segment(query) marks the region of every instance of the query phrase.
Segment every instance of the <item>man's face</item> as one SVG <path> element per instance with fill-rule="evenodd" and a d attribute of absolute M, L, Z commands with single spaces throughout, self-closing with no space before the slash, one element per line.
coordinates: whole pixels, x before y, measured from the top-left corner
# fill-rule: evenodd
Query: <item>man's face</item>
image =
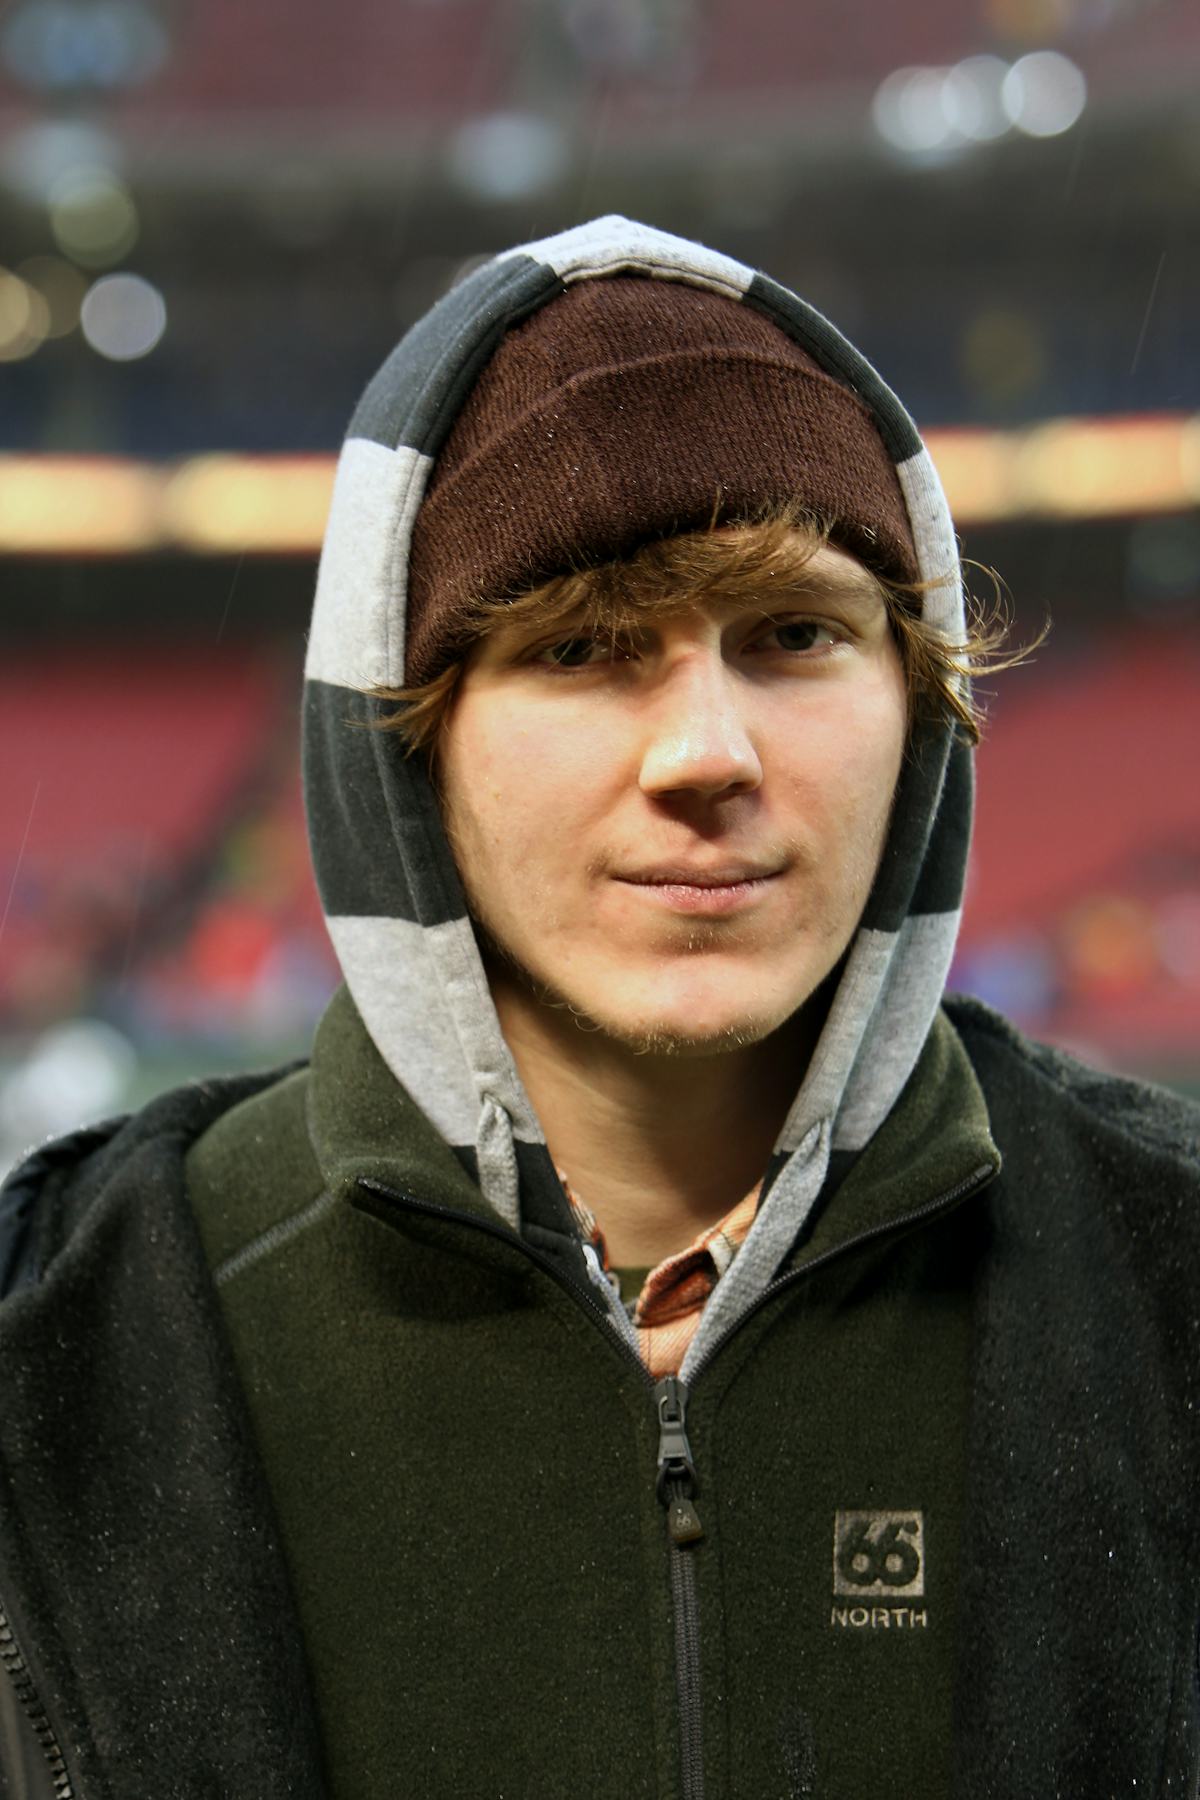
<path fill-rule="evenodd" d="M 502 624 L 473 647 L 444 736 L 439 777 L 447 826 L 473 915 L 523 980 L 492 958 L 492 982 L 504 985 L 506 1030 L 512 1010 L 563 1007 L 613 1040 L 639 1051 L 710 1053 L 762 1040 L 796 1012 L 832 970 L 850 941 L 878 866 L 906 736 L 906 680 L 879 590 L 855 558 L 826 546 L 806 565 L 804 588 L 752 607 L 722 600 L 657 619 L 625 643 Z"/>

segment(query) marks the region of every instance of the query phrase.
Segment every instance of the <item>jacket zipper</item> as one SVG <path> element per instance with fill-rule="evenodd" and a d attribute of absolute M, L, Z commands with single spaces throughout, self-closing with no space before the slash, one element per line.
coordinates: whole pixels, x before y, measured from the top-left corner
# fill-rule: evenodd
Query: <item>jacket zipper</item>
<path fill-rule="evenodd" d="M 52 1783 L 55 1800 L 80 1800 L 78 1789 L 73 1785 L 60 1743 L 38 1694 L 8 1616 L 0 1603 L 0 1662 L 30 1725 L 45 1759 Z"/>
<path fill-rule="evenodd" d="M 654 1382 L 636 1350 L 613 1331 L 610 1314 L 582 1285 L 563 1273 L 552 1260 L 506 1227 L 471 1213 L 422 1200 L 365 1177 L 358 1186 L 417 1211 L 472 1226 L 519 1249 L 580 1301 L 652 1388 L 659 1420 L 656 1497 L 665 1506 L 674 1626 L 683 1800 L 703 1800 L 703 1747 L 700 1674 L 700 1630 L 694 1547 L 705 1535 L 694 1501 L 700 1489 L 686 1429 L 687 1400 L 698 1376 L 743 1324 L 779 1293 L 836 1259 L 874 1240 L 925 1222 L 966 1198 L 994 1173 L 992 1163 L 981 1165 L 951 1189 L 907 1214 L 866 1229 L 769 1284 L 754 1301 L 711 1345 L 692 1374 L 690 1386 L 673 1376 Z"/>
<path fill-rule="evenodd" d="M 703 1775 L 699 1613 L 695 1567 L 691 1548 L 704 1534 L 693 1500 L 699 1489 L 686 1428 L 687 1385 L 674 1376 L 659 1379 L 654 1388 L 659 1420 L 657 1496 L 667 1510 L 668 1553 L 672 1594 L 681 1752 L 683 1800 L 703 1800 Z"/>

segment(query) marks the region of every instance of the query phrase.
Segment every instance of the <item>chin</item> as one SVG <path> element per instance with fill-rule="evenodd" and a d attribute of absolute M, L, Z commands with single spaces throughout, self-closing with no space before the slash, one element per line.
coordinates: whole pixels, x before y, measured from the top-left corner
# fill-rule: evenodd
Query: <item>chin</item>
<path fill-rule="evenodd" d="M 583 979 L 551 966 L 544 957 L 525 961 L 476 919 L 475 923 L 493 995 L 506 992 L 558 1019 L 560 1031 L 570 1021 L 582 1036 L 603 1040 L 637 1055 L 699 1059 L 748 1048 L 763 1042 L 806 1007 L 826 971 L 819 971 L 807 987 L 800 971 L 792 971 L 792 981 L 782 979 L 776 958 L 769 972 L 739 959 L 731 968 L 700 970 L 693 961 L 685 968 L 639 967 L 637 958 L 615 966 L 608 956 L 594 964 Z"/>
<path fill-rule="evenodd" d="M 702 1005 L 665 1004 L 647 1006 L 644 997 L 626 1009 L 609 996 L 594 1008 L 572 1004 L 571 1010 L 582 1029 L 599 1032 L 635 1053 L 650 1056 L 705 1057 L 760 1044 L 785 1022 L 793 1008 L 781 1012 L 776 995 L 772 1004 L 755 1007 L 744 1001 Z"/>
<path fill-rule="evenodd" d="M 771 1032 L 747 1027 L 731 1026 L 702 1035 L 695 1032 L 685 1033 L 669 1024 L 638 1030 L 608 1032 L 609 1038 L 633 1054 L 650 1058 L 666 1058 L 700 1060 L 748 1048 L 764 1040 Z"/>

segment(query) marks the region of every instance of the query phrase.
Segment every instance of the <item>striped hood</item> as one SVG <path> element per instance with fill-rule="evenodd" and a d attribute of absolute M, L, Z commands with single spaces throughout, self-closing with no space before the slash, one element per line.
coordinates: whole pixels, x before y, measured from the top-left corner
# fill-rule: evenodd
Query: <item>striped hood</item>
<path fill-rule="evenodd" d="M 420 757 L 406 758 L 396 735 L 361 729 L 373 706 L 362 690 L 404 685 L 406 576 L 413 525 L 435 458 L 472 384 L 505 330 L 576 282 L 624 272 L 688 282 L 759 309 L 869 406 L 899 476 L 926 593 L 925 615 L 954 639 L 964 630 L 957 546 L 940 482 L 910 417 L 875 372 L 822 316 L 781 286 L 720 253 L 619 217 L 608 217 L 495 257 L 453 288 L 405 337 L 365 391 L 341 452 L 321 562 L 305 673 L 304 780 L 313 858 L 327 923 L 351 996 L 387 1066 L 477 1179 L 483 1199 L 508 1225 L 583 1277 L 582 1250 L 538 1123 L 502 1035 L 432 788 Z M 685 1379 L 712 1343 L 762 1292 L 806 1223 L 835 1155 L 860 1151 L 884 1119 L 916 1063 L 941 996 L 958 926 L 971 811 L 972 757 L 946 726 L 919 728 L 903 770 L 884 856 L 819 1040 L 771 1160 L 757 1218 L 741 1250 L 715 1289 L 683 1367 Z M 614 1328 L 631 1331 L 622 1308 L 612 1305 Z"/>

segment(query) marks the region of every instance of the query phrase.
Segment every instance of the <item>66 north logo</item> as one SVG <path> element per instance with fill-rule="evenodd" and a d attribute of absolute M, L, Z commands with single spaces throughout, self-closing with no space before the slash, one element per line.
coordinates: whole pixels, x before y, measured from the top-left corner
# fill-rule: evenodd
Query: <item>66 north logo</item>
<path fill-rule="evenodd" d="M 833 1588 L 836 1595 L 906 1597 L 924 1595 L 924 1553 L 922 1513 L 915 1510 L 838 1510 L 835 1515 L 833 1558 Z"/>

